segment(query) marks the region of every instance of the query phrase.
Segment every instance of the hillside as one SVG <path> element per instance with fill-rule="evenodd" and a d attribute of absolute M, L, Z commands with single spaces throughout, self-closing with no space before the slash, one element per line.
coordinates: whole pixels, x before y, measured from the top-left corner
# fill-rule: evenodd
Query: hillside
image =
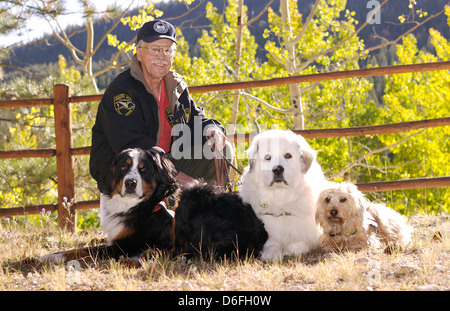
<path fill-rule="evenodd" d="M 43 74 L 53 67 L 49 64 L 57 63 L 59 54 L 63 55 L 71 63 L 71 57 L 68 50 L 53 37 L 47 42 L 36 43 L 42 40 L 15 48 L 10 57 L 16 66 L 25 67 L 30 71 Z M 390 39 L 396 38 L 401 33 L 410 28 L 412 24 L 399 25 L 398 16 L 402 14 L 408 14 L 408 0 L 389 1 L 381 10 L 381 24 L 367 27 L 361 32 L 360 36 L 368 47 L 378 44 L 380 40 L 374 36 L 374 31 Z M 171 21 L 176 27 L 189 19 L 196 19 L 194 23 L 185 23 L 182 27 L 183 34 L 191 47 L 191 56 L 198 55 L 196 43 L 203 29 L 207 29 L 208 21 L 203 14 L 206 2 L 190 14 Z M 419 48 L 427 48 L 428 36 L 428 30 L 432 27 L 440 31 L 446 38 L 450 38 L 450 34 L 444 14 L 428 23 L 414 32 L 418 40 Z M 267 26 L 267 14 L 264 14 L 260 19 L 249 27 L 257 42 L 261 48 L 256 57 L 264 61 L 266 57 L 263 47 L 265 42 L 263 35 L 264 30 Z M 180 16 L 186 12 L 186 6 L 176 1 L 158 3 L 157 8 L 165 13 L 162 18 L 167 19 Z M 347 5 L 348 10 L 356 12 L 355 17 L 360 24 L 364 22 L 370 10 L 359 0 L 348 0 Z M 104 43 L 94 58 L 96 67 L 100 67 L 109 60 L 116 49 Z M 443 0 L 430 1 L 418 0 L 416 7 L 420 7 L 430 15 L 442 9 L 447 1 Z M 117 35 L 120 40 L 129 41 L 136 33 L 120 23 L 113 33 Z M 263 7 L 260 0 L 245 0 L 244 4 L 248 7 L 248 14 L 251 18 L 258 14 Z M 106 22 L 102 21 L 95 25 L 95 38 L 101 38 L 113 21 Z M 99 88 L 104 89 L 118 72 L 111 71 L 98 78 Z M 75 46 L 82 49 L 86 45 L 85 32 L 73 36 L 72 41 Z M 299 0 L 299 7 L 305 19 L 314 0 Z M 223 10 L 224 0 L 212 0 L 219 12 Z M 23 74 L 16 71 L 7 71 L 5 77 L 6 79 Z M 65 30 L 68 34 L 81 29 L 81 27 L 72 26 Z M 274 1 L 272 8 L 278 12 L 279 1 Z M 138 10 L 134 10 L 130 15 L 136 15 Z"/>

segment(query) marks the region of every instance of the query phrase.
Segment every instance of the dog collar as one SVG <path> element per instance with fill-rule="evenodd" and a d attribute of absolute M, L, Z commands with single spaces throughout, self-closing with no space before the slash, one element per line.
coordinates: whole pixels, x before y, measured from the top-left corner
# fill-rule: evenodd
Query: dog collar
<path fill-rule="evenodd" d="M 264 216 L 264 215 L 276 217 L 287 216 L 292 216 L 292 214 L 290 213 L 285 212 L 277 214 L 273 213 L 270 213 L 269 212 L 261 214 Z"/>
<path fill-rule="evenodd" d="M 351 236 L 356 234 L 357 233 L 357 229 L 356 228 L 353 232 L 351 231 L 343 234 L 346 236 Z M 329 233 L 329 234 L 330 237 L 334 237 L 338 235 L 342 235 L 340 233 L 336 234 Z"/>
<path fill-rule="evenodd" d="M 178 206 L 180 199 L 181 195 L 181 191 L 179 188 L 177 191 L 170 195 L 165 198 L 164 201 L 166 205 L 167 209 L 174 211 L 175 211 Z"/>
<path fill-rule="evenodd" d="M 159 203 L 154 207 L 153 212 L 157 212 L 158 211 L 162 208 L 164 208 L 162 204 L 162 203 L 163 202 Z"/>
<path fill-rule="evenodd" d="M 154 207 L 152 212 L 155 213 L 161 210 L 161 209 L 165 209 L 168 214 L 173 218 L 174 218 L 175 214 L 175 212 L 167 207 L 166 203 L 163 201 L 161 201 Z"/>
<path fill-rule="evenodd" d="M 263 213 L 262 216 L 271 216 L 275 217 L 288 216 L 292 216 L 292 214 L 287 212 L 283 212 L 278 214 L 269 212 L 265 212 L 267 213 Z M 264 209 L 268 207 L 269 206 L 265 203 L 261 203 L 260 206 L 260 207 Z"/>

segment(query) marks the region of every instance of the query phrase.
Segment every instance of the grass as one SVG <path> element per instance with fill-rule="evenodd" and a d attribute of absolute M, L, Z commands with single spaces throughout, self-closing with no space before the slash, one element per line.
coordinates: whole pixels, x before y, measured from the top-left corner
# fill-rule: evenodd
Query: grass
<path fill-rule="evenodd" d="M 141 268 L 131 268 L 113 260 L 83 262 L 57 265 L 39 263 L 37 258 L 45 254 L 85 246 L 93 240 L 103 238 L 97 231 L 85 231 L 78 233 L 61 232 L 47 214 L 37 221 L 29 221 L 24 217 L 0 219 L 0 291 L 34 291 L 51 290 L 62 291 L 157 290 L 193 291 L 214 290 L 290 291 L 307 290 L 361 290 L 365 291 L 408 290 L 450 290 L 450 277 L 448 272 L 450 267 L 449 214 L 435 215 L 416 215 L 410 218 L 409 222 L 414 228 L 413 243 L 403 250 L 393 250 L 389 253 L 374 249 L 353 253 L 328 254 L 317 250 L 300 257 L 285 258 L 283 262 L 271 263 L 263 263 L 253 258 L 240 261 L 232 259 L 220 261 L 213 261 L 198 259 L 188 260 L 181 258 L 173 260 L 163 253 L 148 254 L 141 259 Z"/>

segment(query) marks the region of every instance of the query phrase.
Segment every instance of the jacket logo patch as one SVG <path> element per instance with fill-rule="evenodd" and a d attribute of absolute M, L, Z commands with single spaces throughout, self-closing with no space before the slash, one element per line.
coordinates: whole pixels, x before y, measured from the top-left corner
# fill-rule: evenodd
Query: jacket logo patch
<path fill-rule="evenodd" d="M 172 109 L 169 107 L 168 106 L 165 110 L 165 114 L 166 118 L 171 126 L 173 127 L 174 125 L 174 116 L 172 112 Z"/>
<path fill-rule="evenodd" d="M 113 98 L 114 106 L 116 112 L 120 115 L 128 116 L 133 112 L 135 108 L 135 104 L 131 98 L 126 94 L 123 93 L 118 95 Z"/>
<path fill-rule="evenodd" d="M 184 111 L 184 116 L 187 124 L 188 121 L 189 123 L 191 111 L 189 108 L 185 108 Z"/>

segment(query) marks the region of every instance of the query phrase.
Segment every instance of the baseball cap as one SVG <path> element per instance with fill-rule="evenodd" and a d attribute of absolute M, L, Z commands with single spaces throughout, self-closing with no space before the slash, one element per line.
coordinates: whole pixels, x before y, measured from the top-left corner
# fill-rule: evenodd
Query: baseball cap
<path fill-rule="evenodd" d="M 176 40 L 176 36 L 175 29 L 172 24 L 162 20 L 157 19 L 146 23 L 142 26 L 138 32 L 137 39 L 137 44 L 141 40 L 148 43 L 155 41 L 159 39 L 169 39 L 177 44 Z"/>

